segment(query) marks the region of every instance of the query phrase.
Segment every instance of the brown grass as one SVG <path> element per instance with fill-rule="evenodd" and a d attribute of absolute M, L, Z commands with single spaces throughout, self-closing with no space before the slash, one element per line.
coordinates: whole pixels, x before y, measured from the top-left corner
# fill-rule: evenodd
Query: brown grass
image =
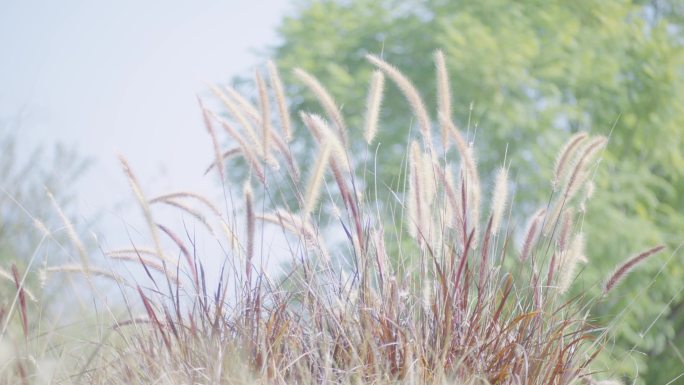
<path fill-rule="evenodd" d="M 552 193 L 555 206 L 536 210 L 523 233 L 502 218 L 507 199 L 507 167 L 497 173 L 491 213 L 480 227 L 480 178 L 476 167 L 473 147 L 466 143 L 451 117 L 450 93 L 444 55 L 436 53 L 441 136 L 455 140 L 455 148 L 433 145 L 429 115 L 416 89 L 402 73 L 374 55 L 367 58 L 397 84 L 415 112 L 423 142 L 413 141 L 408 159 L 409 190 L 385 187 L 383 202 L 360 194 L 368 180 L 356 174 L 355 169 L 371 170 L 348 150 L 355 133 L 346 130 L 342 113 L 319 81 L 299 69 L 295 74 L 316 94 L 331 121 L 302 111 L 300 115 L 319 146 L 306 149 L 307 155 L 319 154 L 318 161 L 296 163 L 288 145 L 305 134 L 292 134 L 283 88 L 274 65 L 269 63 L 270 90 L 274 93 L 284 140 L 278 138 L 268 111 L 256 111 L 250 100 L 213 89 L 228 110 L 228 118 L 201 107 L 214 149 L 213 163 L 220 183 L 231 183 L 228 163 L 235 157 L 244 157 L 251 172 L 244 184 L 243 198 L 230 215 L 217 209 L 222 206 L 192 192 L 169 193 L 147 201 L 127 161 L 120 160 L 148 225 L 150 248 L 136 247 L 109 252 L 110 257 L 142 265 L 150 281 L 133 284 L 113 272 L 84 264 L 49 267 L 45 271 L 99 275 L 120 283 L 127 316 L 118 315 L 93 347 L 85 346 L 86 358 L 74 359 L 75 372 L 62 372 L 62 383 L 121 384 L 128 383 L 199 384 L 573 384 L 592 381 L 591 364 L 606 334 L 588 321 L 586 313 L 593 300 L 563 294 L 572 284 L 577 254 L 570 240 L 579 238 L 572 226 L 578 213 L 573 194 L 587 183 L 591 161 L 607 140 L 584 133 L 572 137 L 557 159 Z M 195 253 L 195 240 L 188 232 L 179 236 L 171 226 L 155 222 L 155 203 L 167 203 L 187 213 L 221 245 L 228 244 L 215 288 L 207 287 L 206 261 Z M 372 142 L 382 91 L 382 74 L 373 75 L 365 140 Z M 606 293 L 636 265 L 663 248 L 653 248 L 627 261 L 605 282 Z M 2 380 L 32 381 L 30 364 L 22 358 L 2 370 Z M 31 334 L 24 288 L 15 267 L 13 275 L 24 337 Z M 275 228 L 287 237 L 287 249 L 270 252 L 263 244 Z M 289 262 L 280 276 L 272 278 L 258 261 L 270 259 Z M 224 126 L 232 148 L 224 157 L 214 122 Z M 258 76 L 259 108 L 269 108 L 266 83 Z M 297 182 L 300 166 L 311 175 L 305 189 Z M 215 224 L 201 213 L 207 209 L 225 232 L 213 231 Z M 237 222 L 246 226 L 240 237 L 231 228 Z M 280 160 L 290 165 L 286 168 L 264 167 Z M 523 240 L 520 252 L 514 247 L 517 234 Z M 178 263 L 174 262 L 167 250 L 177 250 Z M 252 123 L 261 128 L 262 138 L 257 138 Z M 452 164 L 461 165 L 453 174 Z M 291 202 L 281 196 L 295 196 Z M 81 243 L 73 242 L 80 253 Z"/>

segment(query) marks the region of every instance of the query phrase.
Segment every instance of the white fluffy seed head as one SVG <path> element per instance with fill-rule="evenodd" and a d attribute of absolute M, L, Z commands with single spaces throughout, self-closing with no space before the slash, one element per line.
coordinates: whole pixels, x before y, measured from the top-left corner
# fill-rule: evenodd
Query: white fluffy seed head
<path fill-rule="evenodd" d="M 452 114 L 451 99 L 449 80 L 446 64 L 443 52 L 441 50 L 437 50 L 434 55 L 437 75 L 437 90 L 438 110 L 440 115 L 450 120 Z M 448 132 L 449 128 L 443 122 L 440 126 L 441 139 L 444 147 L 446 150 L 448 147 Z"/>
<path fill-rule="evenodd" d="M 553 189 L 557 189 L 560 181 L 564 179 L 569 165 L 575 157 L 578 147 L 589 135 L 585 132 L 579 132 L 572 136 L 565 144 L 558 154 L 555 162 L 554 171 L 554 176 L 552 182 Z"/>
<path fill-rule="evenodd" d="M 321 143 L 327 142 L 330 146 L 330 158 L 336 162 L 338 166 L 343 168 L 345 171 L 349 171 L 349 164 L 345 147 L 341 140 L 334 132 L 328 123 L 321 117 L 315 114 L 305 114 L 312 129 L 318 132 Z"/>
<path fill-rule="evenodd" d="M 319 152 L 318 158 L 312 171 L 310 177 L 306 193 L 304 204 L 303 217 L 307 217 L 313 210 L 318 201 L 320 196 L 322 183 L 324 179 L 325 172 L 331 153 L 331 147 L 330 143 L 326 141 L 323 144 Z"/>
<path fill-rule="evenodd" d="M 241 94 L 232 86 L 224 86 L 223 89 L 226 93 L 236 104 L 239 108 L 243 110 L 246 115 L 255 122 L 260 123 L 261 121 L 261 117 L 260 113 L 253 103 L 251 102 Z"/>
<path fill-rule="evenodd" d="M 578 151 L 577 159 L 572 169 L 568 174 L 565 184 L 564 200 L 568 201 L 572 199 L 580 188 L 582 188 L 591 174 L 590 169 L 588 166 L 590 161 L 605 147 L 608 141 L 606 137 L 598 136 L 588 141 L 585 146 Z"/>
<path fill-rule="evenodd" d="M 426 206 L 431 205 L 435 197 L 437 185 L 437 181 L 435 173 L 435 168 L 440 166 L 428 153 L 421 153 L 421 168 L 420 173 L 421 183 L 423 190 L 423 201 L 426 202 Z"/>
<path fill-rule="evenodd" d="M 364 136 L 368 144 L 371 144 L 376 135 L 380 111 L 383 97 L 384 77 L 382 71 L 376 70 L 373 74 L 371 80 L 370 88 L 367 99 Z"/>
<path fill-rule="evenodd" d="M 409 234 L 414 238 L 418 238 L 419 223 L 420 223 L 422 217 L 421 204 L 421 196 L 422 192 L 421 179 L 419 174 L 421 169 L 422 159 L 419 142 L 413 140 L 410 146 L 409 173 L 409 187 L 407 193 L 407 199 L 406 207 L 408 211 L 407 225 Z"/>
<path fill-rule="evenodd" d="M 383 71 L 399 88 L 405 96 L 413 110 L 415 116 L 418 121 L 426 148 L 432 148 L 431 125 L 429 117 L 423 101 L 420 95 L 415 87 L 407 77 L 397 69 L 383 60 L 374 55 L 369 54 L 366 57 L 369 61 Z"/>
<path fill-rule="evenodd" d="M 282 81 L 281 80 L 277 68 L 274 63 L 269 61 L 267 65 L 270 84 L 275 94 L 276 99 L 280 116 L 281 127 L 286 141 L 291 143 L 293 136 L 291 126 L 291 120 L 284 93 Z"/>
<path fill-rule="evenodd" d="M 420 151 L 421 153 L 421 161 L 420 168 L 418 169 L 421 188 L 421 193 L 419 198 L 421 203 L 421 212 L 420 225 L 422 236 L 428 239 L 431 239 L 435 227 L 433 223 L 432 209 L 434 205 L 437 189 L 437 177 L 435 170 L 439 165 L 437 160 L 433 158 L 434 152 L 427 153 Z"/>
<path fill-rule="evenodd" d="M 584 253 L 585 242 L 583 233 L 577 233 L 575 236 L 568 250 L 561 254 L 561 258 L 559 266 L 559 274 L 558 289 L 560 293 L 565 293 L 569 288 L 572 283 L 574 276 L 577 264 L 586 260 Z"/>
<path fill-rule="evenodd" d="M 261 182 L 265 184 L 266 182 L 265 175 L 262 166 L 253 150 L 254 146 L 250 146 L 232 125 L 212 111 L 208 111 L 209 115 L 222 126 L 227 133 L 236 141 L 251 171 L 254 172 Z M 256 145 L 258 149 L 262 147 Z"/>
<path fill-rule="evenodd" d="M 481 203 L 481 192 L 479 176 L 477 169 L 477 165 L 474 153 L 474 149 L 472 145 L 468 147 L 468 151 L 471 165 L 468 169 L 468 182 L 467 190 L 469 202 L 468 202 L 470 209 L 470 222 L 472 225 L 474 232 L 473 244 L 477 247 L 479 239 L 478 235 L 479 233 L 479 227 Z"/>
<path fill-rule="evenodd" d="M 271 139 L 270 112 L 270 105 L 265 82 L 257 70 L 255 73 L 255 78 L 258 90 L 259 98 L 259 105 L 261 114 L 260 117 L 262 126 L 263 150 L 264 156 L 267 157 L 270 155 Z"/>
<path fill-rule="evenodd" d="M 588 200 L 592 197 L 595 191 L 595 183 L 592 181 L 588 181 L 586 185 L 585 195 L 585 199 Z"/>
<path fill-rule="evenodd" d="M 593 195 L 595 191 L 595 185 L 593 181 L 592 180 L 588 180 L 585 185 L 584 194 L 581 200 L 579 205 L 581 213 L 582 212 L 586 212 L 586 205 L 588 201 Z"/>
<path fill-rule="evenodd" d="M 325 111 L 336 127 L 341 141 L 345 143 L 347 142 L 347 138 L 346 125 L 339 109 L 333 98 L 317 78 L 300 68 L 296 68 L 293 72 L 295 76 L 307 86 L 314 94 Z"/>
<path fill-rule="evenodd" d="M 549 236 L 557 227 L 559 219 L 564 208 L 567 207 L 563 198 L 561 197 L 555 201 L 550 205 L 552 205 L 545 218 L 544 219 L 544 225 L 542 231 L 544 236 Z"/>
<path fill-rule="evenodd" d="M 210 89 L 214 94 L 224 105 L 230 115 L 243 129 L 251 143 L 251 145 L 256 147 L 258 155 L 262 157 L 264 155 L 260 148 L 262 148 L 261 143 L 252 124 L 248 120 L 243 112 L 244 111 L 219 88 L 215 86 L 211 86 Z"/>
<path fill-rule="evenodd" d="M 557 240 L 558 246 L 561 252 L 565 251 L 569 248 L 571 232 L 573 224 L 573 218 L 574 212 L 571 208 L 566 208 L 563 213 L 559 231 L 557 234 Z"/>
<path fill-rule="evenodd" d="M 529 256 L 536 244 L 539 237 L 540 231 L 539 227 L 547 211 L 543 208 L 538 210 L 532 215 L 528 221 L 526 228 L 522 245 L 521 250 L 520 260 L 524 262 Z"/>
<path fill-rule="evenodd" d="M 458 205 L 459 203 L 458 197 L 456 195 L 458 191 L 453 177 L 452 167 L 450 164 L 444 167 L 444 176 L 445 190 L 451 191 L 453 194 L 455 199 L 446 199 L 445 216 L 446 216 L 444 225 L 448 228 L 454 228 L 458 226 L 455 219 L 457 214 L 460 209 Z"/>
<path fill-rule="evenodd" d="M 505 210 L 508 192 L 508 171 L 505 167 L 501 167 L 497 172 L 495 179 L 494 189 L 493 193 L 491 211 L 492 220 L 491 233 L 496 234 L 500 227 L 503 214 Z"/>

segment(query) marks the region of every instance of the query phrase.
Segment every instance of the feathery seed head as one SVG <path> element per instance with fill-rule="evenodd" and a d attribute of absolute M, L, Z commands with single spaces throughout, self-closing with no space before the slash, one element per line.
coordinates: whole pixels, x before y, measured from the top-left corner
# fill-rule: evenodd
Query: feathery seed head
<path fill-rule="evenodd" d="M 320 196 L 322 183 L 324 179 L 325 170 L 330 158 L 332 145 L 326 140 L 322 145 L 314 167 L 311 173 L 304 202 L 303 216 L 306 217 L 312 212 Z"/>
<path fill-rule="evenodd" d="M 347 143 L 347 129 L 342 115 L 337 105 L 332 97 L 319 81 L 317 78 L 300 68 L 296 68 L 293 72 L 295 76 L 307 86 L 313 93 L 316 97 L 328 116 L 336 127 L 338 136 L 342 143 Z"/>
<path fill-rule="evenodd" d="M 558 154 L 555 162 L 554 175 L 552 182 L 552 186 L 555 190 L 560 182 L 565 178 L 565 174 L 568 167 L 568 163 L 572 161 L 576 154 L 577 147 L 589 136 L 586 132 L 578 132 L 569 139 Z"/>
<path fill-rule="evenodd" d="M 542 208 L 536 211 L 528 221 L 526 229 L 521 252 L 520 259 L 523 263 L 527 259 L 535 245 L 539 236 L 539 230 L 540 224 L 544 217 L 546 210 Z"/>
<path fill-rule="evenodd" d="M 371 144 L 376 135 L 380 110 L 383 98 L 384 76 L 382 72 L 377 70 L 373 73 L 366 106 L 367 110 L 366 111 L 364 137 L 367 143 Z"/>
<path fill-rule="evenodd" d="M 559 275 L 558 289 L 560 293 L 565 293 L 569 288 L 573 280 L 577 264 L 585 260 L 584 251 L 585 244 L 583 233 L 578 233 L 574 237 L 569 249 L 565 252 L 561 254 L 561 258 L 558 269 Z"/>
<path fill-rule="evenodd" d="M 494 185 L 494 189 L 492 199 L 492 204 L 491 212 L 492 220 L 491 233 L 495 234 L 498 232 L 506 205 L 508 190 L 508 169 L 502 166 L 497 172 Z"/>
<path fill-rule="evenodd" d="M 259 95 L 259 105 L 261 113 L 262 134 L 263 140 L 263 148 L 262 150 L 266 157 L 270 156 L 271 136 L 270 107 L 265 82 L 257 70 L 255 73 L 255 77 Z"/>
<path fill-rule="evenodd" d="M 429 117 L 423 101 L 418 91 L 408 78 L 397 69 L 383 60 L 374 55 L 368 54 L 366 58 L 386 74 L 399 88 L 405 96 L 413 110 L 414 114 L 419 122 L 420 129 L 423 135 L 425 148 L 432 149 L 431 125 Z"/>
<path fill-rule="evenodd" d="M 270 84 L 275 94 L 276 99 L 280 116 L 281 127 L 286 141 L 291 143 L 293 136 L 291 125 L 291 120 L 284 93 L 284 89 L 277 67 L 273 62 L 269 61 L 267 64 L 269 75 Z"/>
<path fill-rule="evenodd" d="M 437 90 L 438 110 L 438 114 L 445 117 L 447 119 L 451 119 L 452 113 L 450 87 L 448 73 L 443 52 L 441 50 L 437 50 L 434 55 L 436 67 L 437 79 Z M 445 149 L 448 149 L 448 143 L 449 128 L 440 120 L 440 130 L 442 142 Z"/>
<path fill-rule="evenodd" d="M 661 252 L 666 246 L 660 245 L 642 252 L 630 258 L 615 269 L 605 282 L 604 287 L 604 294 L 606 294 L 619 284 L 635 267 L 642 263 L 648 258 Z"/>

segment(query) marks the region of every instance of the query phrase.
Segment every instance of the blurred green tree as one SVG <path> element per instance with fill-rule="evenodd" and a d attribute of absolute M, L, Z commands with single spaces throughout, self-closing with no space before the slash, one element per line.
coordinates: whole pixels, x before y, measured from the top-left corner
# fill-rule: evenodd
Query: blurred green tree
<path fill-rule="evenodd" d="M 637 250 L 664 241 L 674 250 L 684 235 L 684 96 L 684 4 L 680 1 L 580 0 L 576 1 L 440 0 L 376 0 L 302 1 L 282 23 L 279 30 L 282 41 L 269 52 L 282 69 L 300 67 L 318 77 L 340 104 L 354 135 L 361 135 L 367 82 L 374 68 L 363 58 L 367 52 L 379 54 L 405 72 L 422 92 L 428 106 L 436 106 L 433 55 L 435 49 L 444 49 L 452 81 L 455 119 L 477 145 L 481 170 L 487 175 L 500 161 L 507 145 L 515 176 L 517 216 L 521 217 L 549 196 L 548 168 L 562 142 L 572 133 L 581 129 L 612 136 L 596 178 L 597 188 L 583 225 L 587 235 L 587 252 L 591 262 L 576 287 L 599 293 L 596 285 L 616 263 Z M 646 265 L 639 274 L 632 275 L 622 289 L 599 306 L 595 316 L 604 324 L 620 319 L 614 333 L 615 348 L 605 349 L 609 372 L 633 378 L 637 374 L 648 383 L 666 383 L 681 373 L 684 362 L 684 297 L 682 293 L 684 262 L 677 254 Z M 409 111 L 401 94 L 388 85 L 379 128 L 380 177 L 390 181 L 405 154 L 403 144 L 412 124 Z M 289 73 L 284 73 L 297 110 L 321 111 L 308 92 Z"/>
<path fill-rule="evenodd" d="M 16 264 L 20 273 L 24 272 L 31 258 L 35 256 L 32 268 L 38 268 L 43 260 L 43 254 L 36 254 L 38 250 L 49 253 L 49 247 L 58 246 L 59 242 L 40 242 L 45 235 L 41 230 L 35 220 L 54 232 L 54 236 L 61 242 L 64 234 L 57 230 L 64 225 L 46 193 L 46 189 L 52 193 L 60 207 L 69 212 L 75 203 L 74 186 L 76 182 L 86 169 L 89 163 L 74 151 L 57 144 L 50 150 L 20 142 L 20 119 L 11 119 L 0 122 L 0 269 L 6 273 L 11 272 L 11 265 Z M 8 281 L 7 273 L 0 277 L 0 307 L 8 305 L 7 301 L 11 302 L 16 292 L 13 283 Z M 28 288 L 34 290 L 36 282 L 29 282 Z M 29 276 L 36 277 L 36 273 Z"/>

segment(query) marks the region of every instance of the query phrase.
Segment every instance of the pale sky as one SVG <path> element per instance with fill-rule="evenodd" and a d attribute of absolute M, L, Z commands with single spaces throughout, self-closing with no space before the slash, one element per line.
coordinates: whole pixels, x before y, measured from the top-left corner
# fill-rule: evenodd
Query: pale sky
<path fill-rule="evenodd" d="M 276 26 L 290 8 L 286 0 L 113 1 L 109 2 L 68 0 L 64 1 L 0 1 L 0 119 L 22 116 L 21 139 L 29 147 L 39 144 L 49 145 L 58 141 L 77 149 L 79 153 L 96 161 L 78 186 L 79 215 L 85 217 L 98 210 L 115 216 L 126 215 L 112 208 L 116 202 L 131 201 L 131 196 L 116 159 L 117 152 L 127 157 L 149 195 L 180 189 L 198 191 L 210 195 L 217 190 L 216 179 L 202 177 L 202 171 L 212 159 L 211 146 L 202 122 L 195 95 L 206 91 L 206 83 L 226 82 L 234 75 L 251 73 L 254 66 L 262 64 L 267 47 L 277 44 Z M 103 225 L 108 231 L 112 228 L 105 216 Z"/>
<path fill-rule="evenodd" d="M 77 193 L 76 217 L 81 224 L 98 213 L 99 220 L 82 236 L 96 235 L 100 248 L 108 249 L 131 247 L 131 239 L 140 247 L 152 245 L 143 220 L 117 159 L 119 152 L 128 159 L 148 197 L 180 190 L 193 191 L 214 199 L 224 196 L 215 175 L 203 177 L 203 171 L 215 156 L 198 107 L 196 93 L 207 93 L 207 83 L 228 82 L 234 75 L 251 75 L 255 67 L 265 63 L 267 49 L 278 43 L 276 28 L 292 6 L 286 0 L 102 1 L 62 0 L 58 1 L 0 0 L 0 121 L 21 120 L 20 141 L 27 149 L 61 142 L 94 161 L 89 171 L 74 187 Z M 216 280 L 223 260 L 215 238 L 197 238 L 198 253 L 205 257 L 209 285 Z M 182 214 L 155 209 L 156 219 L 184 234 Z M 282 236 L 269 236 L 258 246 L 261 250 L 286 247 Z M 79 261 L 73 254 L 45 256 L 48 264 Z M 269 259 L 260 261 L 271 273 L 280 264 Z M 130 267 L 99 258 L 96 263 L 126 269 Z"/>

